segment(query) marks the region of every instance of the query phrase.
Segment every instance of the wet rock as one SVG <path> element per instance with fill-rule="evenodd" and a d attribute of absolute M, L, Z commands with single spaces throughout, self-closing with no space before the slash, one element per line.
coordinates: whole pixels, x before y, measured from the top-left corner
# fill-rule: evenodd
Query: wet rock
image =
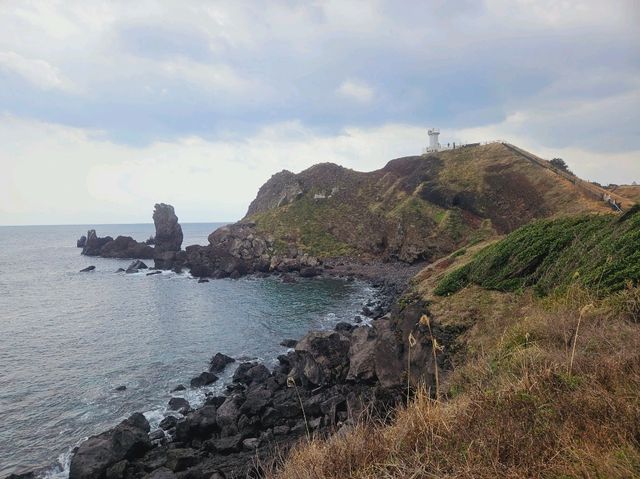
<path fill-rule="evenodd" d="M 224 354 L 218 352 L 211 358 L 210 362 L 209 371 L 215 373 L 220 372 L 225 369 L 228 364 L 235 362 L 235 359 L 231 358 L 231 357 Z"/>
<path fill-rule="evenodd" d="M 127 271 L 123 268 L 118 268 L 115 272 L 115 273 L 119 273 Z"/>
<path fill-rule="evenodd" d="M 191 387 L 195 388 L 200 387 L 211 384 L 219 379 L 215 374 L 208 372 L 203 372 L 196 377 L 192 378 L 190 382 Z"/>
<path fill-rule="evenodd" d="M 161 274 L 163 273 L 160 271 L 154 271 L 147 273 L 146 276 L 149 276 Z"/>
<path fill-rule="evenodd" d="M 80 272 L 88 272 L 93 271 L 97 268 L 93 265 L 91 265 L 79 271 Z"/>
<path fill-rule="evenodd" d="M 174 392 L 182 391 L 186 390 L 186 387 L 184 385 L 180 384 L 179 383 L 172 391 L 171 389 L 172 394 Z"/>
<path fill-rule="evenodd" d="M 292 275 L 288 274 L 284 274 L 282 275 L 281 276 L 281 280 L 284 284 L 285 283 L 293 284 L 298 282 Z"/>
<path fill-rule="evenodd" d="M 290 339 L 286 339 L 282 341 L 281 340 L 280 345 L 281 345 L 288 348 L 293 348 L 296 346 L 297 342 L 296 340 Z"/>
<path fill-rule="evenodd" d="M 152 446 L 148 434 L 150 427 L 143 414 L 135 413 L 116 427 L 99 435 L 91 437 L 80 445 L 71 460 L 69 479 L 80 479 L 90 477 L 103 477 L 109 467 L 124 459 L 133 459 L 141 456 Z"/>
<path fill-rule="evenodd" d="M 178 421 L 178 419 L 174 416 L 167 416 L 159 423 L 159 427 L 164 430 L 166 431 L 175 427 Z"/>
<path fill-rule="evenodd" d="M 168 403 L 168 409 L 172 411 L 186 411 L 190 409 L 190 405 L 187 399 L 179 397 L 172 397 Z"/>
<path fill-rule="evenodd" d="M 76 245 L 79 248 L 84 248 L 85 244 L 86 246 L 87 237 L 84 235 L 83 235 L 77 240 Z"/>
<path fill-rule="evenodd" d="M 199 278 L 197 282 L 201 284 L 202 283 L 208 283 L 209 281 L 208 279 L 204 278 Z"/>
<path fill-rule="evenodd" d="M 117 386 L 114 390 L 120 392 L 124 391 L 128 388 L 124 385 L 119 385 L 121 386 Z"/>
<path fill-rule="evenodd" d="M 129 264 L 129 266 L 125 269 L 126 273 L 134 273 L 141 269 L 148 269 L 148 266 L 143 262 L 139 260 L 136 260 Z"/>

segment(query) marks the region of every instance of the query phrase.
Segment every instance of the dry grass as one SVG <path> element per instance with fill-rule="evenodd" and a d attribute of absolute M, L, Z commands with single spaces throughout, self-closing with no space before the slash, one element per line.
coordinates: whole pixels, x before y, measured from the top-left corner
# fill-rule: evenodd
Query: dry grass
<path fill-rule="evenodd" d="M 461 310 L 457 305 L 470 301 L 477 305 L 471 326 L 461 338 L 463 347 L 454 356 L 453 363 L 457 365 L 442 384 L 444 400 L 435 402 L 421 390 L 409 406 L 398 411 L 395 418 L 388 424 L 365 421 L 326 440 L 317 439 L 299 446 L 291 452 L 280 469 L 271 473 L 273 479 L 364 478 L 621 478 L 640 477 L 640 326 L 623 313 L 638 295 L 637 287 L 625 293 L 599 301 L 583 290 L 571 289 L 561 296 L 540 300 L 527 293 L 518 295 L 483 291 L 477 288 L 469 288 L 450 298 L 442 298 L 433 308 L 435 319 L 454 323 Z M 461 323 L 470 323 L 470 318 L 460 318 Z"/>

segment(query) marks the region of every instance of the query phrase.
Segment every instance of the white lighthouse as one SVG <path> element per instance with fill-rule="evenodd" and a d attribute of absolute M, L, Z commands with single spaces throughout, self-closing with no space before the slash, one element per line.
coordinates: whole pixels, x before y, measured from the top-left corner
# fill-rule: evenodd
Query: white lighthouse
<path fill-rule="evenodd" d="M 435 152 L 439 151 L 440 147 L 440 145 L 438 139 L 440 133 L 439 129 L 435 128 L 432 128 L 428 130 L 429 141 L 429 145 L 427 149 L 427 152 Z"/>

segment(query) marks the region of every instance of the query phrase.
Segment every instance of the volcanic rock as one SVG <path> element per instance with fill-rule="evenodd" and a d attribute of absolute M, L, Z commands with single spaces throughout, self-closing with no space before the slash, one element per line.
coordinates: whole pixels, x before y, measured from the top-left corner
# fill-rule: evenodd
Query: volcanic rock
<path fill-rule="evenodd" d="M 156 268 L 161 269 L 172 269 L 175 265 L 178 251 L 180 251 L 183 238 L 183 233 L 174 210 L 173 206 L 161 203 L 155 205 L 153 217 L 156 232 L 155 235 L 154 259 Z"/>
<path fill-rule="evenodd" d="M 216 375 L 210 372 L 202 372 L 199 376 L 192 378 L 190 382 L 191 387 L 195 388 L 204 386 L 212 383 L 220 379 Z"/>
<path fill-rule="evenodd" d="M 141 456 L 152 446 L 148 435 L 150 428 L 146 419 L 141 413 L 135 413 L 114 428 L 99 435 L 93 436 L 81 444 L 71 460 L 70 466 L 69 479 L 82 479 L 90 477 L 98 478 L 103 477 L 109 467 L 124 459 L 133 459 Z"/>
<path fill-rule="evenodd" d="M 210 363 L 209 371 L 213 373 L 217 373 L 223 371 L 228 364 L 232 364 L 236 360 L 224 354 L 218 352 L 211 358 Z"/>
<path fill-rule="evenodd" d="M 82 254 L 88 256 L 100 256 L 102 247 L 113 240 L 113 238 L 109 236 L 103 237 L 98 237 L 95 230 L 91 229 L 92 230 L 88 230 L 86 239 L 85 244 L 82 251 Z"/>
<path fill-rule="evenodd" d="M 82 272 L 87 272 L 94 271 L 96 267 L 93 265 L 91 265 L 79 271 Z"/>

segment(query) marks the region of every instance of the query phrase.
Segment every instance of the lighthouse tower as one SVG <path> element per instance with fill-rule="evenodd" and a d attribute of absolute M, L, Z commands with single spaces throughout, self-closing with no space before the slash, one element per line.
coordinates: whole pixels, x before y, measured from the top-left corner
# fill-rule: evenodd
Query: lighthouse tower
<path fill-rule="evenodd" d="M 427 149 L 427 152 L 435 152 L 439 151 L 440 147 L 439 140 L 438 142 L 438 137 L 440 133 L 439 129 L 435 128 L 432 128 L 428 130 L 429 141 L 429 145 Z"/>

